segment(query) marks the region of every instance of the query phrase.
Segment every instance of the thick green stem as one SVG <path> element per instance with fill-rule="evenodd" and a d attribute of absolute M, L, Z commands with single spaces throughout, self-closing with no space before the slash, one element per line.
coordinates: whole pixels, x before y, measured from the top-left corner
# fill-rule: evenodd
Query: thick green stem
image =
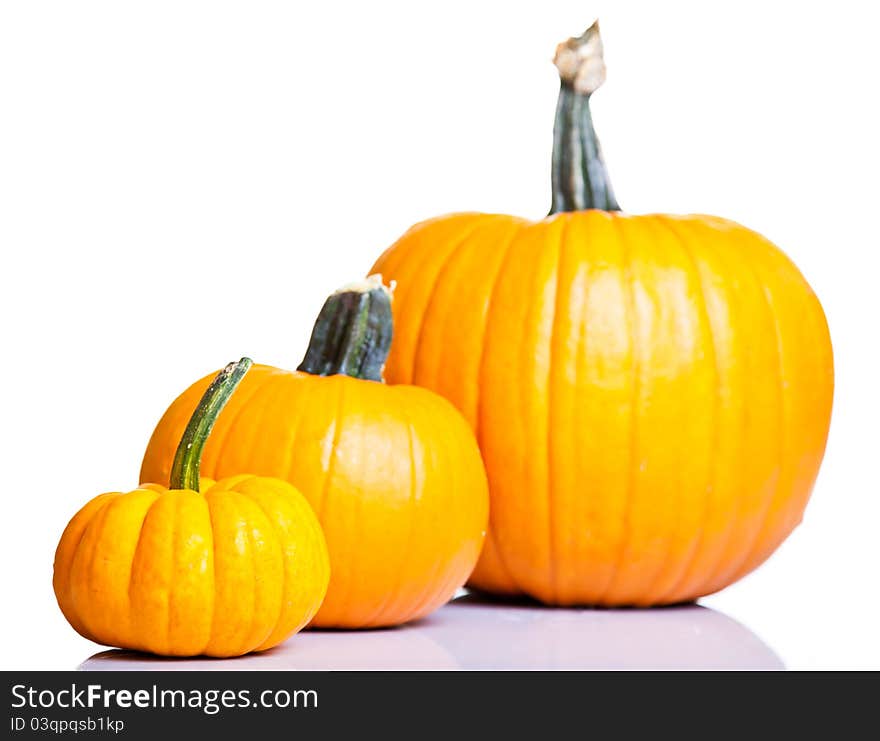
<path fill-rule="evenodd" d="M 169 489 L 188 489 L 199 492 L 200 463 L 204 446 L 220 413 L 253 363 L 248 357 L 228 364 L 211 383 L 198 404 L 184 431 L 173 461 L 169 484 Z"/>
<path fill-rule="evenodd" d="M 614 194 L 593 123 L 590 108 L 590 96 L 606 79 L 602 43 L 597 21 L 579 37 L 572 38 L 558 46 L 554 61 L 560 73 L 561 83 L 555 119 L 552 164 L 552 203 L 550 213 L 591 209 L 620 210 Z"/>
<path fill-rule="evenodd" d="M 380 382 L 392 339 L 391 291 L 382 284 L 381 276 L 373 275 L 363 281 L 339 289 L 326 300 L 314 325 L 308 349 L 298 371 L 324 376 L 342 374 L 356 378 Z"/>

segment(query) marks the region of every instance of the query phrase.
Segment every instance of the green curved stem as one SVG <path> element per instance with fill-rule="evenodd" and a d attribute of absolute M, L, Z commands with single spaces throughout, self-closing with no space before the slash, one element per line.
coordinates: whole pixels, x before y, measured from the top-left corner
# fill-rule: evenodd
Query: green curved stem
<path fill-rule="evenodd" d="M 594 128 L 590 108 L 590 97 L 605 79 L 602 42 L 597 21 L 581 35 L 559 44 L 555 61 L 560 73 L 561 82 L 555 118 L 552 163 L 552 202 L 550 214 L 591 209 L 614 211 L 621 210 L 614 194 L 597 135 Z"/>
<path fill-rule="evenodd" d="M 552 160 L 552 203 L 550 214 L 591 209 L 618 211 L 620 207 L 615 197 L 592 120 L 589 103 L 590 96 L 579 92 L 563 81 L 560 88 L 554 131 L 554 142 Z"/>
<path fill-rule="evenodd" d="M 390 290 L 382 284 L 381 276 L 373 275 L 363 281 L 338 290 L 326 300 L 315 323 L 305 357 L 297 369 L 310 374 L 325 376 L 343 374 L 356 378 L 381 382 L 384 367 L 390 348 L 393 330 Z"/>
<path fill-rule="evenodd" d="M 245 357 L 236 362 L 229 363 L 214 379 L 199 402 L 184 431 L 173 461 L 169 484 L 169 489 L 188 489 L 199 492 L 200 464 L 204 446 L 219 415 L 238 385 L 253 363 L 250 359 Z"/>

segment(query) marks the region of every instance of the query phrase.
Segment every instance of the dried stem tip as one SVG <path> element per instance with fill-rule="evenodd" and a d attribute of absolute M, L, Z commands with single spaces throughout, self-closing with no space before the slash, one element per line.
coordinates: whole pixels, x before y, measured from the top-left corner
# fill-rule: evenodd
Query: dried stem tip
<path fill-rule="evenodd" d="M 563 82 L 571 85 L 575 91 L 589 96 L 605 82 L 606 69 L 603 57 L 603 47 L 597 19 L 580 37 L 572 37 L 557 46 L 554 61 Z"/>

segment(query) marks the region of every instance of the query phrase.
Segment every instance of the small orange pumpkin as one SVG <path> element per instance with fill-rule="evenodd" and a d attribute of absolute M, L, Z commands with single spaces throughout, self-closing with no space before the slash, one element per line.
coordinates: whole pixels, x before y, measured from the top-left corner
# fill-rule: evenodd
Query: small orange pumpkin
<path fill-rule="evenodd" d="M 200 454 L 218 414 L 252 362 L 246 358 L 225 368 L 205 391 L 181 437 L 170 476 L 169 488 L 147 483 L 128 493 L 112 492 L 96 496 L 75 515 L 63 533 L 56 552 L 53 585 L 60 608 L 71 625 L 84 637 L 102 644 L 172 656 L 234 656 L 275 646 L 306 625 L 319 608 L 329 582 L 329 563 L 325 541 L 315 515 L 301 494 L 288 481 L 241 474 L 214 483 L 198 476 Z"/>
<path fill-rule="evenodd" d="M 205 447 L 202 469 L 209 476 L 222 477 L 241 469 L 288 480 L 305 494 L 321 521 L 330 553 L 331 577 L 328 593 L 312 624 L 323 627 L 368 627 L 393 625 L 419 618 L 446 602 L 470 575 L 481 549 L 488 517 L 488 494 L 485 473 L 474 436 L 463 418 L 446 399 L 418 387 L 384 385 L 381 377 L 392 333 L 391 294 L 377 276 L 336 292 L 327 300 L 315 324 L 306 357 L 296 372 L 256 364 Z M 171 404 L 152 435 L 143 460 L 141 480 L 168 481 L 175 442 L 210 377 L 195 383 Z"/>
<path fill-rule="evenodd" d="M 831 411 L 833 380 L 831 344 L 823 311 L 813 291 L 791 261 L 768 240 L 738 224 L 711 216 L 628 215 L 619 212 L 591 120 L 588 101 L 606 76 L 597 24 L 559 46 L 555 60 L 562 78 L 554 134 L 551 216 L 536 222 L 505 215 L 463 213 L 440 217 L 415 225 L 381 256 L 372 269 L 397 282 L 396 341 L 386 368 L 390 383 L 418 384 L 447 396 L 464 414 L 477 434 L 489 477 L 491 496 L 490 526 L 484 551 L 470 583 L 489 592 L 529 595 L 550 604 L 651 605 L 687 601 L 723 588 L 763 562 L 800 521 L 823 456 Z"/>

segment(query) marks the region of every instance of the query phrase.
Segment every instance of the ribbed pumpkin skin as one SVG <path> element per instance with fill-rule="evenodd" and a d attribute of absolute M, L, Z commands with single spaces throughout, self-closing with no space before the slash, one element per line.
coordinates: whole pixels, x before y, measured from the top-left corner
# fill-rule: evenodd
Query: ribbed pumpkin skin
<path fill-rule="evenodd" d="M 64 617 L 82 636 L 99 643 L 171 656 L 205 655 L 224 658 L 272 648 L 306 625 L 319 608 L 329 580 L 329 560 L 321 529 L 306 500 L 286 482 L 239 474 L 206 487 L 204 494 L 189 490 L 170 490 L 149 483 L 129 493 L 109 492 L 92 499 L 72 519 L 63 534 L 56 553 L 53 586 Z"/>
<path fill-rule="evenodd" d="M 822 458 L 830 419 L 833 384 L 832 351 L 822 307 L 797 268 L 765 238 L 733 222 L 706 216 L 634 216 L 590 210 L 555 215 L 537 223 L 504 215 L 454 214 L 418 224 L 384 253 L 371 270 L 395 281 L 395 340 L 386 370 L 388 382 L 420 385 L 444 395 L 461 410 L 476 432 L 488 473 L 491 497 L 490 530 L 470 584 L 492 592 L 529 595 L 549 604 L 658 605 L 694 599 L 725 587 L 763 562 L 800 521 Z"/>
<path fill-rule="evenodd" d="M 475 438 L 460 414 L 445 400 L 420 388 L 387 386 L 342 375 L 324 377 L 254 365 L 218 421 L 202 455 L 201 472 L 216 477 L 240 469 L 289 480 L 307 496 L 323 527 L 331 560 L 331 581 L 325 601 L 311 624 L 316 626 L 357 628 L 394 625 L 424 616 L 446 602 L 469 576 L 480 554 L 488 519 L 488 497 L 486 477 Z M 167 481 L 177 441 L 211 375 L 194 384 L 171 405 L 154 432 L 144 458 L 141 479 Z"/>

